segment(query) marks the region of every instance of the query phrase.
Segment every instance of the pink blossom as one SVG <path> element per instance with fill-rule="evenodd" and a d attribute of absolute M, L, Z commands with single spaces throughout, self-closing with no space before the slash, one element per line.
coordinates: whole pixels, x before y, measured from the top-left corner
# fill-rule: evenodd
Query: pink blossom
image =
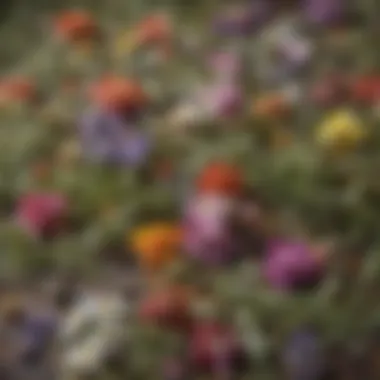
<path fill-rule="evenodd" d="M 228 117 L 234 115 L 240 110 L 243 103 L 243 95 L 239 86 L 235 83 L 231 82 L 232 83 L 214 83 L 201 89 L 198 97 L 201 107 L 205 109 L 206 113 L 212 117 Z"/>
<path fill-rule="evenodd" d="M 236 255 L 236 245 L 230 227 L 230 218 L 235 205 L 230 199 L 221 197 L 211 196 L 199 196 L 192 199 L 188 204 L 186 208 L 184 225 L 185 229 L 185 249 L 189 255 L 196 259 L 209 264 L 219 264 L 230 261 Z"/>
<path fill-rule="evenodd" d="M 28 231 L 37 236 L 43 235 L 46 233 L 55 232 L 61 224 L 66 213 L 67 209 L 67 201 L 65 197 L 59 194 L 49 193 L 32 193 L 24 196 L 20 199 L 16 212 L 17 219 L 21 225 Z"/>

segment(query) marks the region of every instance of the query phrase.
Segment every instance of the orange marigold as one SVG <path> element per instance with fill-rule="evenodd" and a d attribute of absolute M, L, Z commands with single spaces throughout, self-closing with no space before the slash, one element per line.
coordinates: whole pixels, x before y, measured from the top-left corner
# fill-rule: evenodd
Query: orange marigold
<path fill-rule="evenodd" d="M 149 270 L 156 270 L 163 267 L 177 257 L 182 241 L 182 229 L 176 225 L 161 223 L 156 223 L 150 225 L 144 226 L 136 230 L 132 235 L 132 247 L 139 259 L 142 265 Z"/>

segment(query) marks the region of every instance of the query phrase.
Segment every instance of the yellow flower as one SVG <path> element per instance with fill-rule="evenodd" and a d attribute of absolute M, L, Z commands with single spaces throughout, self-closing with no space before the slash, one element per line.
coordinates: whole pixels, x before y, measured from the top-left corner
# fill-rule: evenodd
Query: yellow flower
<path fill-rule="evenodd" d="M 340 149 L 350 149 L 357 147 L 367 137 L 368 132 L 358 117 L 352 111 L 346 110 L 341 110 L 335 112 L 327 117 L 318 128 L 316 132 L 316 141 L 327 148 Z"/>

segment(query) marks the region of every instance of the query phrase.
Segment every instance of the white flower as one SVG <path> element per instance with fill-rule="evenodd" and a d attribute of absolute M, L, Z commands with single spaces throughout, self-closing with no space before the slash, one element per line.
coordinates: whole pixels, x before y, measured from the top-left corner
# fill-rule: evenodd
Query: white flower
<path fill-rule="evenodd" d="M 122 298 L 114 294 L 102 293 L 104 294 L 92 294 L 84 296 L 73 308 L 69 313 L 63 322 L 61 333 L 61 342 L 63 347 L 62 360 L 62 367 L 66 370 L 76 373 L 86 373 L 96 371 L 103 363 L 105 356 L 119 346 L 123 342 L 126 337 L 126 330 L 123 322 L 124 322 L 128 312 L 127 306 Z"/>

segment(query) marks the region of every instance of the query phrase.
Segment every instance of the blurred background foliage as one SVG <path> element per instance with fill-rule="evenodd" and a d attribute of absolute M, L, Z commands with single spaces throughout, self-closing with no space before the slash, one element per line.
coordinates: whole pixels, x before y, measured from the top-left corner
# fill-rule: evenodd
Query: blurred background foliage
<path fill-rule="evenodd" d="M 374 307 L 373 294 L 379 282 L 380 212 L 380 190 L 377 179 L 379 163 L 378 132 L 364 150 L 347 154 L 336 159 L 315 148 L 311 140 L 311 126 L 321 117 L 313 108 L 300 108 L 291 123 L 294 140 L 291 148 L 274 151 L 262 144 L 259 130 L 249 126 L 237 131 L 220 131 L 217 136 L 187 137 L 181 141 L 159 141 L 156 154 L 164 154 L 169 161 L 179 162 L 179 169 L 187 180 L 210 158 L 220 157 L 238 162 L 245 169 L 248 182 L 259 189 L 285 217 L 285 222 L 297 219 L 299 224 L 288 223 L 296 234 L 305 231 L 315 237 L 330 237 L 339 243 L 364 242 L 359 249 L 367 252 L 367 261 L 361 271 L 361 277 L 355 280 L 355 292 L 342 281 L 337 285 L 334 271 L 313 296 L 277 294 L 265 288 L 254 275 L 255 268 L 231 268 L 226 271 L 213 271 L 204 275 L 212 284 L 213 296 L 223 304 L 226 315 L 238 311 L 247 312 L 249 329 L 242 321 L 242 332 L 250 331 L 255 337 L 252 341 L 259 345 L 261 331 L 254 331 L 254 318 L 260 326 L 273 323 L 278 334 L 288 332 L 295 325 L 311 321 L 320 325 L 329 339 L 343 339 L 349 334 L 361 333 L 378 322 L 378 302 Z M 146 186 L 142 173 L 131 171 L 121 171 L 81 164 L 72 171 L 61 167 L 54 172 L 53 178 L 47 187 L 57 188 L 69 195 L 79 226 L 74 233 L 42 243 L 25 236 L 9 222 L 8 205 L 16 202 L 18 195 L 34 188 L 29 174 L 30 164 L 37 155 L 48 161 L 62 138 L 72 134 L 74 123 L 69 122 L 67 129 L 23 112 L 19 117 L 9 119 L 2 130 L 4 143 L 0 165 L 0 207 L 5 215 L 0 221 L 0 241 L 3 257 L 2 271 L 19 277 L 49 269 L 53 264 L 61 270 L 75 267 L 80 271 L 92 273 L 94 260 L 102 250 L 124 245 L 129 227 L 149 218 L 154 212 L 171 217 L 177 213 L 181 195 L 178 190 L 156 183 L 152 186 Z M 160 7 L 173 9 L 179 20 L 186 18 L 190 24 L 203 24 L 220 2 L 216 0 L 171 1 L 77 0 L 66 1 L 38 0 L 3 2 L 0 35 L 0 65 L 4 72 L 35 72 L 33 65 L 35 57 L 37 71 L 46 82 L 46 89 L 54 94 L 49 85 L 58 69 L 50 63 L 56 58 L 49 47 L 50 17 L 62 8 L 82 7 L 90 9 L 111 34 L 116 29 L 124 27 L 144 14 Z M 373 47 L 379 33 L 377 17 L 380 1 L 360 1 L 354 4 L 365 14 L 366 22 L 361 31 L 365 42 L 354 47 L 355 56 L 365 65 L 377 67 L 379 51 Z M 82 105 L 73 98 L 60 103 L 61 114 L 76 118 Z M 94 60 L 84 65 L 85 76 L 96 76 L 98 60 Z M 270 339 L 264 339 L 268 345 L 282 339 L 269 332 Z M 263 380 L 270 364 L 264 358 L 262 364 Z M 178 74 L 183 81 L 190 80 L 180 69 Z M 366 302 L 372 314 L 361 313 Z M 252 347 L 253 351 L 266 352 L 264 343 L 260 348 Z M 143 350 L 150 346 L 144 345 L 140 335 L 136 334 Z M 368 123 L 375 132 L 378 120 Z M 343 304 L 339 299 L 342 288 L 345 294 Z M 245 269 L 249 271 L 247 280 L 242 274 Z M 366 111 L 358 110 L 365 121 Z M 108 207 L 112 210 L 106 217 L 104 212 Z M 232 318 L 240 320 L 237 312 Z M 140 358 L 150 356 L 145 352 Z"/>

